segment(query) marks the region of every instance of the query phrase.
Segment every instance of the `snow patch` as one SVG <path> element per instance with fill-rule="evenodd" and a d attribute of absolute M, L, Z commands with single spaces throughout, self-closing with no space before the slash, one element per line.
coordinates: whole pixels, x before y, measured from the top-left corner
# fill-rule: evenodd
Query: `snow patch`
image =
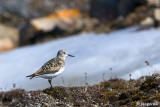
<path fill-rule="evenodd" d="M 151 29 L 137 32 L 134 30 L 138 27 L 133 27 L 133 28 L 121 30 L 119 31 L 107 34 L 94 34 L 96 33 L 82 34 L 78 35 L 57 40 L 54 40 L 49 42 L 21 48 L 16 49 L 12 51 L 0 54 L 0 87 L 2 91 L 4 91 L 12 89 L 13 84 L 16 84 L 16 88 L 23 88 L 27 90 L 32 90 L 43 89 L 49 87 L 49 84 L 47 80 L 39 78 L 31 79 L 25 77 L 35 72 L 47 61 L 56 56 L 58 50 L 63 49 L 69 53 L 75 56 L 74 58 L 70 57 L 66 57 L 66 66 L 64 72 L 60 75 L 52 80 L 53 85 L 56 86 L 60 85 L 63 86 L 80 86 L 85 85 L 85 73 L 87 73 L 87 80 L 88 84 L 92 85 L 98 83 L 103 80 L 103 75 L 106 80 L 112 77 L 117 77 L 125 79 L 129 79 L 129 74 L 132 74 L 132 78 L 135 79 L 139 78 L 140 76 L 153 74 L 155 71 L 152 69 L 148 68 L 144 62 L 145 60 L 149 61 L 152 65 L 158 67 L 155 69 L 159 70 L 160 62 L 160 29 Z M 110 71 L 110 67 L 112 70 Z"/>

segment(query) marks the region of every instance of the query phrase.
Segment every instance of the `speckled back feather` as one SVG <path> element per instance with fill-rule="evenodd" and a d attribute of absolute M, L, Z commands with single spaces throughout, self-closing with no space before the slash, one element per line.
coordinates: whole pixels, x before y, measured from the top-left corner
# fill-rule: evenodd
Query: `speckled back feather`
<path fill-rule="evenodd" d="M 45 63 L 38 71 L 31 75 L 27 76 L 28 77 L 32 77 L 29 79 L 31 79 L 37 76 L 45 74 L 53 74 L 57 72 L 62 68 L 60 67 L 64 67 L 65 65 L 65 61 L 63 59 L 56 57 L 52 59 Z"/>

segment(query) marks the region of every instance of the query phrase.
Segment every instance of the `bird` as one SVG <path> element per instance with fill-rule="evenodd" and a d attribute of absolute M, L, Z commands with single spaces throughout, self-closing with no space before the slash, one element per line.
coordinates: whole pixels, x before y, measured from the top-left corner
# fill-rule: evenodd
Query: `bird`
<path fill-rule="evenodd" d="M 37 77 L 42 77 L 40 78 L 48 79 L 48 81 L 52 89 L 52 79 L 56 77 L 64 71 L 65 65 L 65 59 L 67 56 L 74 57 L 76 56 L 74 56 L 69 54 L 65 51 L 63 50 L 59 50 L 56 57 L 54 58 L 53 58 L 44 64 L 39 70 L 32 74 L 25 77 L 30 77 L 30 79 Z"/>

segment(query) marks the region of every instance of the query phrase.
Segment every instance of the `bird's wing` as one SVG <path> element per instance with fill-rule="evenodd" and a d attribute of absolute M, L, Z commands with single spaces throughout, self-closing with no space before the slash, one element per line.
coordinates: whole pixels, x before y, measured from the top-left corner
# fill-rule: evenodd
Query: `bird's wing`
<path fill-rule="evenodd" d="M 54 58 L 50 60 L 43 65 L 38 71 L 34 73 L 36 77 L 37 76 L 45 74 L 55 73 L 59 71 L 59 70 L 62 66 L 62 60 L 58 58 Z"/>

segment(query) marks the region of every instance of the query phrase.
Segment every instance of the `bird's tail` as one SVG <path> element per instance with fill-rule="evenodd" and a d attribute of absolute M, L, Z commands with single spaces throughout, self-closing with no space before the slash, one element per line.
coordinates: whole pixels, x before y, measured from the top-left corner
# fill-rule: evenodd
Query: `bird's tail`
<path fill-rule="evenodd" d="M 31 80 L 33 78 L 37 76 L 34 74 L 32 74 L 25 77 L 30 77 Z"/>

